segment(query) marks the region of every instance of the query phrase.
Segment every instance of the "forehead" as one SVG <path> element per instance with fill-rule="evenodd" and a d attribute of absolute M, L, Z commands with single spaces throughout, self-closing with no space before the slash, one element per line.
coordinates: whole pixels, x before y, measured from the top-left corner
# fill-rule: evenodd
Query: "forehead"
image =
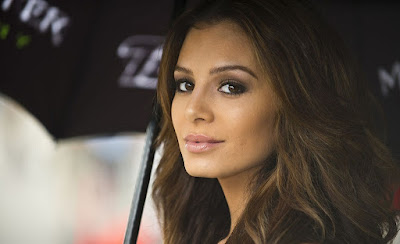
<path fill-rule="evenodd" d="M 218 64 L 234 63 L 251 66 L 258 66 L 256 60 L 254 50 L 250 40 L 242 28 L 234 22 L 226 20 L 213 24 L 202 24 L 190 29 L 181 48 L 178 60 L 178 65 L 189 66 L 199 64 L 200 62 L 211 61 Z"/>

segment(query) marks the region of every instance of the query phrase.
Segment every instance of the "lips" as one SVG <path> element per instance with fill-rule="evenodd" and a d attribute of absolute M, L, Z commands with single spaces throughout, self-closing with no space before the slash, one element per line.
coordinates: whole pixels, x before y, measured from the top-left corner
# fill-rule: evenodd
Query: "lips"
<path fill-rule="evenodd" d="M 186 143 L 185 142 L 185 147 L 189 152 L 194 153 L 199 153 L 208 151 L 218 146 L 224 142 L 223 140 L 218 140 L 208 136 L 199 134 L 188 134 L 184 139 Z"/>

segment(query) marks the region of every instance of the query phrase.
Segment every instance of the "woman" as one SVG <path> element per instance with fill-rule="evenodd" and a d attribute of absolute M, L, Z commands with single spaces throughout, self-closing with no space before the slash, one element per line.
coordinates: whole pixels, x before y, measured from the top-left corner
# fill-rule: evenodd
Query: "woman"
<path fill-rule="evenodd" d="M 364 83 L 339 40 L 316 15 L 308 4 L 300 1 L 253 0 L 233 1 L 210 2 L 180 17 L 166 38 L 160 70 L 157 94 L 162 110 L 162 122 L 158 145 L 163 145 L 163 153 L 154 183 L 153 196 L 159 211 L 165 243 L 387 243 L 397 234 L 396 213 L 390 209 L 390 186 L 396 168 L 387 149 L 374 135 L 368 108 L 371 102 Z"/>

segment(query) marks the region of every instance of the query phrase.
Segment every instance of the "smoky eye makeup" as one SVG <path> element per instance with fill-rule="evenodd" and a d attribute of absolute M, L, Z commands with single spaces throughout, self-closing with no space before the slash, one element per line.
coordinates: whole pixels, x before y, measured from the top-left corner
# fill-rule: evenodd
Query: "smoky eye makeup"
<path fill-rule="evenodd" d="M 225 94 L 233 96 L 237 96 L 242 94 L 246 92 L 248 88 L 247 87 L 247 86 L 240 82 L 233 80 L 226 80 L 222 82 L 221 83 L 218 89 L 218 91 L 219 91 Z"/>

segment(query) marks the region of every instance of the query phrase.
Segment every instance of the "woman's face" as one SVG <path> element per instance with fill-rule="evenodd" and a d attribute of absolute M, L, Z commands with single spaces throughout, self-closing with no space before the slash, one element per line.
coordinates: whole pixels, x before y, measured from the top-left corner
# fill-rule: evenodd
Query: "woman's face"
<path fill-rule="evenodd" d="M 238 175 L 251 175 L 263 164 L 274 148 L 274 121 L 277 109 L 275 97 L 267 81 L 267 77 L 257 62 L 249 40 L 241 28 L 232 22 L 225 21 L 199 29 L 191 29 L 187 35 L 182 47 L 174 73 L 176 84 L 176 91 L 172 104 L 171 113 L 173 124 L 183 158 L 186 171 L 192 176 L 223 179 Z"/>

